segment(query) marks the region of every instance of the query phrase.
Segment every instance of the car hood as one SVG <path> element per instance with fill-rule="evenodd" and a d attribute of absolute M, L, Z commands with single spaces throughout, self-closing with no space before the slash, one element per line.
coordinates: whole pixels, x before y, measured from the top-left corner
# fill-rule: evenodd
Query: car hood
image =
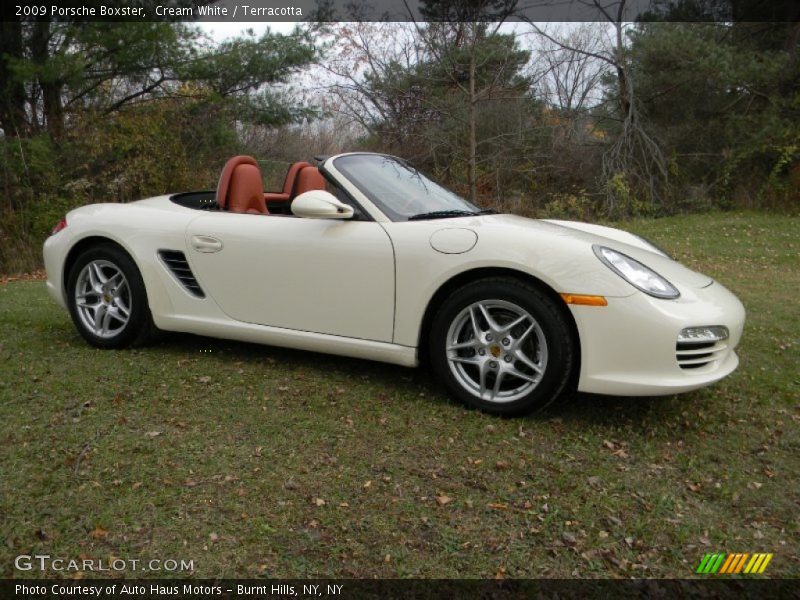
<path fill-rule="evenodd" d="M 553 243 L 553 247 L 562 247 L 565 239 L 577 245 L 585 245 L 591 252 L 591 246 L 596 244 L 605 246 L 623 253 L 639 261 L 673 283 L 694 288 L 705 288 L 714 281 L 709 276 L 695 272 L 670 258 L 633 234 L 619 229 L 581 222 L 531 219 L 509 214 L 496 214 L 472 218 L 452 220 L 453 225 L 457 222 L 476 232 L 480 238 L 482 234 L 498 228 L 508 231 L 513 230 L 516 235 L 546 245 Z"/>

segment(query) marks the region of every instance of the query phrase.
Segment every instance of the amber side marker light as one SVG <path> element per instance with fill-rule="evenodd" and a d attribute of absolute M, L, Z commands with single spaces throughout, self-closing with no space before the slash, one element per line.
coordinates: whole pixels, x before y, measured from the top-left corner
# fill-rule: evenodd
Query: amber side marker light
<path fill-rule="evenodd" d="M 570 304 L 592 306 L 607 306 L 608 303 L 604 296 L 561 293 L 560 295 L 565 302 L 565 303 Z"/>

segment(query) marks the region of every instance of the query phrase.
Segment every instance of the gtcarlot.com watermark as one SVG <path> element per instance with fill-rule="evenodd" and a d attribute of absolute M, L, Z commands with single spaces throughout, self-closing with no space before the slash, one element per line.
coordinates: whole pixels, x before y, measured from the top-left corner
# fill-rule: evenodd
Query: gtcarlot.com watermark
<path fill-rule="evenodd" d="M 84 572 L 119 572 L 123 571 L 150 572 L 181 572 L 194 571 L 194 561 L 181 559 L 152 559 L 146 560 L 134 559 L 112 558 L 107 560 L 99 559 L 71 559 L 59 558 L 43 554 L 34 555 L 20 555 L 15 558 L 14 565 L 17 570 L 22 571 Z"/>

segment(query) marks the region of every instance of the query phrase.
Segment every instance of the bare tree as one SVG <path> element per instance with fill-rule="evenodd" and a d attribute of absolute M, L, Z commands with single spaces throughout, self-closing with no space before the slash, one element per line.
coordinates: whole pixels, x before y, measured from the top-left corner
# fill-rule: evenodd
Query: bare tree
<path fill-rule="evenodd" d="M 616 212 L 620 191 L 617 186 L 611 184 L 621 173 L 635 189 L 645 192 L 652 203 L 662 201 L 662 191 L 668 180 L 667 162 L 657 140 L 648 132 L 642 117 L 641 104 L 636 95 L 634 81 L 626 51 L 626 29 L 629 25 L 624 21 L 626 0 L 603 1 L 599 0 L 583 0 L 583 4 L 594 7 L 612 27 L 610 44 L 603 48 L 590 48 L 576 44 L 569 36 L 558 36 L 550 33 L 535 23 L 530 23 L 534 32 L 543 37 L 546 41 L 567 52 L 604 62 L 615 75 L 615 87 L 613 95 L 616 105 L 614 113 L 619 122 L 619 131 L 603 156 L 603 176 L 606 182 L 606 194 L 609 213 Z"/>
<path fill-rule="evenodd" d="M 585 112 L 601 101 L 602 78 L 609 72 L 609 64 L 591 55 L 603 52 L 605 45 L 605 31 L 592 23 L 585 23 L 575 27 L 571 27 L 561 35 L 550 31 L 550 35 L 563 40 L 568 44 L 569 48 L 553 42 L 549 39 L 541 36 L 536 52 L 536 59 L 534 69 L 534 79 L 545 99 L 567 115 L 574 115 Z"/>
<path fill-rule="evenodd" d="M 470 198 L 474 203 L 477 199 L 478 146 L 477 128 L 478 103 L 491 97 L 498 89 L 505 75 L 503 59 L 490 52 L 481 52 L 480 45 L 481 41 L 498 33 L 503 20 L 490 24 L 475 22 L 433 23 L 424 29 L 417 27 L 420 35 L 433 59 L 447 67 L 442 72 L 448 84 L 456 88 L 465 96 L 467 105 L 468 153 L 468 181 Z M 498 62 L 500 58 L 500 68 L 495 70 L 494 77 L 479 83 L 478 73 L 485 70 L 488 65 Z M 465 52 L 467 59 L 466 74 L 460 60 Z"/>
<path fill-rule="evenodd" d="M 327 59 L 321 65 L 325 80 L 321 84 L 321 88 L 329 98 L 323 107 L 327 110 L 347 116 L 369 132 L 374 133 L 381 124 L 400 121 L 404 107 L 403 98 L 410 101 L 414 91 L 402 88 L 399 81 L 397 89 L 387 91 L 395 93 L 377 93 L 372 83 L 377 80 L 390 83 L 392 71 L 409 70 L 422 59 L 414 28 L 409 23 L 367 22 L 338 23 L 328 31 L 329 47 Z"/>
<path fill-rule="evenodd" d="M 418 23 L 348 23 L 333 27 L 332 43 L 324 68 L 333 81 L 328 87 L 328 96 L 334 98 L 334 109 L 347 114 L 369 132 L 380 135 L 386 147 L 401 147 L 407 157 L 431 158 L 436 165 L 438 153 L 447 156 L 448 170 L 454 156 L 465 156 L 469 195 L 474 201 L 478 194 L 478 170 L 482 161 L 491 161 L 489 149 L 499 148 L 502 144 L 500 137 L 519 134 L 523 127 L 514 127 L 512 132 L 494 131 L 479 135 L 481 113 L 497 102 L 516 102 L 526 93 L 527 85 L 518 74 L 529 53 L 516 47 L 513 39 L 498 34 L 502 21 L 502 15 L 493 23 L 465 21 Z M 435 135 L 436 127 L 444 123 L 459 125 L 450 129 L 451 135 Z"/>

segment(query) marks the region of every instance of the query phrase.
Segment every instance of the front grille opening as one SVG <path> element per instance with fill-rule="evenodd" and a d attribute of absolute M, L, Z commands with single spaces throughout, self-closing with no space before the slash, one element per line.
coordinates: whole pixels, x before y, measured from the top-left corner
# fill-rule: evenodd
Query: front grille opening
<path fill-rule="evenodd" d="M 707 358 L 713 356 L 713 353 L 693 354 L 685 354 L 677 353 L 677 358 L 678 362 L 683 361 L 695 359 L 700 359 Z"/>
<path fill-rule="evenodd" d="M 695 350 L 709 348 L 713 347 L 717 342 L 701 342 L 697 343 L 691 342 L 677 342 L 676 347 L 677 351 L 680 352 L 683 350 Z"/>
<path fill-rule="evenodd" d="M 158 250 L 159 257 L 165 265 L 175 277 L 189 293 L 198 298 L 204 298 L 205 294 L 196 279 L 183 252 L 172 250 Z"/>
<path fill-rule="evenodd" d="M 705 341 L 699 342 L 676 342 L 676 359 L 678 364 L 681 369 L 690 370 L 702 368 L 712 363 L 720 358 L 727 347 L 724 339 L 720 341 L 712 342 Z"/>

